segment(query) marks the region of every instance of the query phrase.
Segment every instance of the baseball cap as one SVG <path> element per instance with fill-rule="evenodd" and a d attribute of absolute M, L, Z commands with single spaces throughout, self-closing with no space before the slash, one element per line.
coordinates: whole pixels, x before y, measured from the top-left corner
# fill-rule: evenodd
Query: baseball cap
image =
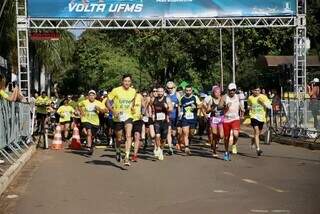
<path fill-rule="evenodd" d="M 90 90 L 88 94 L 92 94 L 96 95 L 96 94 L 95 90 Z"/>
<path fill-rule="evenodd" d="M 318 78 L 314 78 L 312 81 L 312 82 L 317 83 L 319 83 L 320 82 Z"/>
<path fill-rule="evenodd" d="M 218 85 L 214 85 L 213 87 L 212 85 L 212 92 L 217 91 L 215 90 L 220 90 L 220 87 Z"/>
<path fill-rule="evenodd" d="M 237 87 L 235 83 L 230 83 L 228 86 L 228 90 L 232 90 L 235 89 L 236 91 Z"/>

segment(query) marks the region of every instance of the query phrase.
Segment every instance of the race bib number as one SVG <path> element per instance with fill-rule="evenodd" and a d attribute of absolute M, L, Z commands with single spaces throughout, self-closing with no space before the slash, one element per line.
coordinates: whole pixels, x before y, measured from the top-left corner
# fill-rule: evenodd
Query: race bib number
<path fill-rule="evenodd" d="M 89 104 L 86 109 L 88 112 L 92 112 L 95 111 L 95 105 L 93 104 Z"/>
<path fill-rule="evenodd" d="M 229 113 L 226 115 L 227 119 L 234 119 L 238 117 L 239 116 L 235 113 Z"/>
<path fill-rule="evenodd" d="M 166 117 L 165 113 L 157 113 L 156 115 L 157 121 L 164 120 L 165 120 Z"/>
<path fill-rule="evenodd" d="M 146 116 L 143 116 L 143 120 L 142 118 L 143 122 L 147 123 L 149 120 L 150 119 Z"/>
<path fill-rule="evenodd" d="M 218 124 L 222 122 L 222 118 L 218 117 L 213 117 L 212 120 L 213 125 L 214 124 Z"/>
<path fill-rule="evenodd" d="M 120 112 L 119 117 L 120 122 L 125 122 L 128 118 L 127 114 L 123 112 Z"/>
<path fill-rule="evenodd" d="M 194 113 L 190 112 L 186 112 L 185 117 L 187 120 L 191 120 L 194 119 Z"/>

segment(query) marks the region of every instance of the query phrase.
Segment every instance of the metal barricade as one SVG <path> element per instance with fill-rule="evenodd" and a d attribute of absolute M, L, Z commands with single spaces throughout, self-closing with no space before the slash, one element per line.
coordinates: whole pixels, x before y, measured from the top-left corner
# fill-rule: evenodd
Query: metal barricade
<path fill-rule="evenodd" d="M 286 100 L 282 100 L 282 116 L 281 133 L 283 135 L 289 135 L 293 137 L 298 137 L 311 138 L 316 139 L 320 137 L 320 99 L 306 99 L 302 102 L 295 99 L 288 99 Z M 300 111 L 300 116 L 298 119 L 296 111 Z"/>
<path fill-rule="evenodd" d="M 31 142 L 32 130 L 32 114 L 31 109 L 29 104 L 24 103 L 9 102 L 0 98 L 0 154 L 4 160 L 11 164 L 15 162 L 26 150 L 28 148 L 28 144 Z"/>

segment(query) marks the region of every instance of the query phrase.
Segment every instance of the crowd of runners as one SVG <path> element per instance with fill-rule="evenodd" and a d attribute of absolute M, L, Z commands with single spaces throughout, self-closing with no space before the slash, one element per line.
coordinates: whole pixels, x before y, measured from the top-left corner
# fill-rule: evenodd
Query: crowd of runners
<path fill-rule="evenodd" d="M 47 118 L 48 112 L 52 114 L 62 129 L 64 141 L 68 142 L 71 131 L 76 125 L 85 137 L 85 147 L 89 155 L 93 154 L 98 131 L 102 130 L 108 137 L 108 141 L 115 149 L 117 162 L 123 162 L 127 167 L 133 162 L 138 161 L 139 150 L 144 150 L 152 145 L 154 157 L 162 161 L 166 155 L 172 155 L 177 152 L 183 152 L 187 155 L 191 155 L 190 142 L 196 132 L 202 133 L 206 132 L 208 136 L 208 142 L 211 146 L 213 158 L 219 158 L 216 147 L 219 142 L 224 142 L 223 160 L 231 161 L 231 154 L 237 154 L 237 143 L 239 135 L 241 122 L 244 118 L 245 111 L 243 102 L 237 91 L 237 85 L 231 82 L 224 93 L 219 85 L 213 85 L 210 95 L 200 98 L 194 94 L 192 85 L 186 85 L 183 91 L 178 91 L 174 82 L 167 82 L 164 86 L 159 85 L 148 90 L 139 91 L 132 86 L 132 75 L 123 75 L 121 85 L 113 89 L 109 93 L 103 92 L 99 97 L 96 91 L 90 90 L 86 96 L 81 96 L 77 101 L 73 101 L 72 96 L 68 96 L 58 105 L 43 92 L 34 101 L 36 108 L 36 117 L 39 124 Z M 258 157 L 262 154 L 259 137 L 266 121 L 267 109 L 271 109 L 271 103 L 267 96 L 261 93 L 260 86 L 252 88 L 252 92 L 247 101 L 249 113 L 254 134 L 251 144 L 255 147 Z"/>

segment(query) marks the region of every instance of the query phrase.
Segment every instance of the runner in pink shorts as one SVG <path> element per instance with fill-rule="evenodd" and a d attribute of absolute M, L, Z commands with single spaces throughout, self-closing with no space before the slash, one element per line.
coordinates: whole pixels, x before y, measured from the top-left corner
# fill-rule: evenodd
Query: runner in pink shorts
<path fill-rule="evenodd" d="M 213 156 L 215 158 L 219 157 L 218 156 L 216 152 L 217 146 L 217 142 L 218 144 L 219 140 L 224 138 L 223 126 L 224 118 L 224 110 L 222 106 L 218 104 L 220 104 L 222 96 L 221 95 L 221 90 L 219 86 L 213 86 L 212 89 L 212 98 L 210 103 L 208 103 L 207 108 L 207 112 L 211 113 L 210 119 L 210 123 L 211 131 L 213 139 L 213 146 L 212 144 Z"/>

